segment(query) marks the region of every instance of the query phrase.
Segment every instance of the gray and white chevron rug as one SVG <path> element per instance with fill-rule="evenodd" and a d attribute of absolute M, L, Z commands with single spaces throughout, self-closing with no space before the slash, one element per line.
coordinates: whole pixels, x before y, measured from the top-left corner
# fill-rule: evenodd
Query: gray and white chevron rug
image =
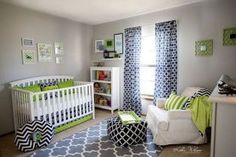
<path fill-rule="evenodd" d="M 35 157 L 49 157 L 47 156 L 56 157 L 158 157 L 162 149 L 160 146 L 155 145 L 152 141 L 153 138 L 150 131 L 148 129 L 147 136 L 147 141 L 142 144 L 139 144 L 127 147 L 120 147 L 115 145 L 109 138 L 107 134 L 107 121 L 103 121 L 98 124 L 80 132 L 73 135 L 55 143 L 51 144 L 44 148 L 37 150 L 30 156 Z"/>

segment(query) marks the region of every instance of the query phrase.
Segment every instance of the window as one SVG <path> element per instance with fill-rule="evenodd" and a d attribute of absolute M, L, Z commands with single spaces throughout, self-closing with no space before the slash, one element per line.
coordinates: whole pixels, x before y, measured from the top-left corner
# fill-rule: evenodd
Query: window
<path fill-rule="evenodd" d="M 154 94 L 155 75 L 156 57 L 155 42 L 155 38 L 154 25 L 149 25 L 151 26 L 146 26 L 142 27 L 142 39 L 141 44 L 140 67 L 140 89 L 141 95 L 146 96 L 153 96 Z"/>

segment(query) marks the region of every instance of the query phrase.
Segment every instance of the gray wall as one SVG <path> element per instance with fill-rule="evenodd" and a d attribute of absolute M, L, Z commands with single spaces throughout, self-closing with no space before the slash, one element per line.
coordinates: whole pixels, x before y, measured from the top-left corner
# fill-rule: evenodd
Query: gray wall
<path fill-rule="evenodd" d="M 140 25 L 145 26 L 164 21 L 172 20 L 174 19 L 178 21 L 178 92 L 182 92 L 185 87 L 190 86 L 198 86 L 212 88 L 214 87 L 218 78 L 224 73 L 236 77 L 235 63 L 236 53 L 236 46 L 222 46 L 223 28 L 232 27 L 236 27 L 235 8 L 236 4 L 236 0 L 210 0 L 206 2 L 201 2 L 181 7 L 135 17 L 113 22 L 97 25 L 94 28 L 94 39 L 103 39 L 112 38 L 113 34 L 121 32 L 126 28 Z M 214 52 L 213 56 L 207 57 L 198 57 L 194 55 L 194 42 L 198 40 L 203 40 L 206 39 L 213 39 L 213 44 Z M 118 66 L 123 67 L 123 60 L 121 61 L 106 61 L 106 65 L 111 66 Z M 92 52 L 92 61 L 100 60 L 103 56 L 100 54 L 96 54 Z M 121 79 L 123 79 L 123 72 L 121 72 Z M 121 100 L 122 96 L 123 91 L 121 91 Z"/>
<path fill-rule="evenodd" d="M 92 26 L 44 14 L 9 5 L 0 3 L 0 135 L 8 132 L 13 131 L 12 109 L 11 102 L 10 92 L 8 88 L 8 82 L 16 80 L 36 76 L 62 74 L 75 76 L 78 80 L 89 80 L 89 76 L 90 56 L 92 36 Z M 33 38 L 37 44 L 37 42 L 41 42 L 53 44 L 56 41 L 62 41 L 64 45 L 64 64 L 55 64 L 55 56 L 54 58 L 54 62 L 50 63 L 39 63 L 32 65 L 23 65 L 21 58 L 21 37 Z"/>

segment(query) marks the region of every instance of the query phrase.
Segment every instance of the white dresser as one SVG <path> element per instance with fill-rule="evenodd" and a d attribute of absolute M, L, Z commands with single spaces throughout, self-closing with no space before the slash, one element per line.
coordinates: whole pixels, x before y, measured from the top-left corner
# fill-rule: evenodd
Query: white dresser
<path fill-rule="evenodd" d="M 213 102 L 213 111 L 212 126 L 211 147 L 211 157 L 231 157 L 236 156 L 236 95 L 227 96 L 218 94 L 218 86 L 216 86 L 214 90 L 209 99 Z"/>

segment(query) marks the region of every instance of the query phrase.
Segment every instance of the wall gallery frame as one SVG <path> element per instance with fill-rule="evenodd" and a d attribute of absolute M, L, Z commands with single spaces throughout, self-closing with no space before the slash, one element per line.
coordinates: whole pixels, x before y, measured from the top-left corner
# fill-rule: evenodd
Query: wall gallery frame
<path fill-rule="evenodd" d="M 236 27 L 232 28 L 228 28 L 224 29 L 223 34 L 223 46 L 225 46 L 236 45 Z"/>
<path fill-rule="evenodd" d="M 95 53 L 99 52 L 103 52 L 104 50 L 104 40 L 95 40 Z"/>
<path fill-rule="evenodd" d="M 38 61 L 41 62 L 51 62 L 53 57 L 52 49 L 52 45 L 50 44 L 43 43 L 39 43 L 37 44 L 38 52 Z"/>
<path fill-rule="evenodd" d="M 116 33 L 118 34 L 114 34 L 114 50 L 115 50 L 117 54 L 123 54 L 123 33 Z"/>
<path fill-rule="evenodd" d="M 57 55 L 63 55 L 64 53 L 63 43 L 61 42 L 56 42 L 54 43 L 55 53 Z"/>
<path fill-rule="evenodd" d="M 108 39 L 106 40 L 105 41 L 105 49 L 108 51 L 114 51 L 114 40 L 112 39 Z"/>
<path fill-rule="evenodd" d="M 63 62 L 63 57 L 56 57 L 56 64 L 62 64 Z"/>
<path fill-rule="evenodd" d="M 21 38 L 21 43 L 23 47 L 34 47 L 34 40 L 29 38 Z"/>
<path fill-rule="evenodd" d="M 35 54 L 35 50 L 22 50 L 22 63 L 25 64 L 35 64 L 36 60 Z"/>
<path fill-rule="evenodd" d="M 199 41 L 196 41 L 195 44 L 195 55 L 198 56 L 212 56 L 213 54 L 213 40 L 203 40 Z"/>

